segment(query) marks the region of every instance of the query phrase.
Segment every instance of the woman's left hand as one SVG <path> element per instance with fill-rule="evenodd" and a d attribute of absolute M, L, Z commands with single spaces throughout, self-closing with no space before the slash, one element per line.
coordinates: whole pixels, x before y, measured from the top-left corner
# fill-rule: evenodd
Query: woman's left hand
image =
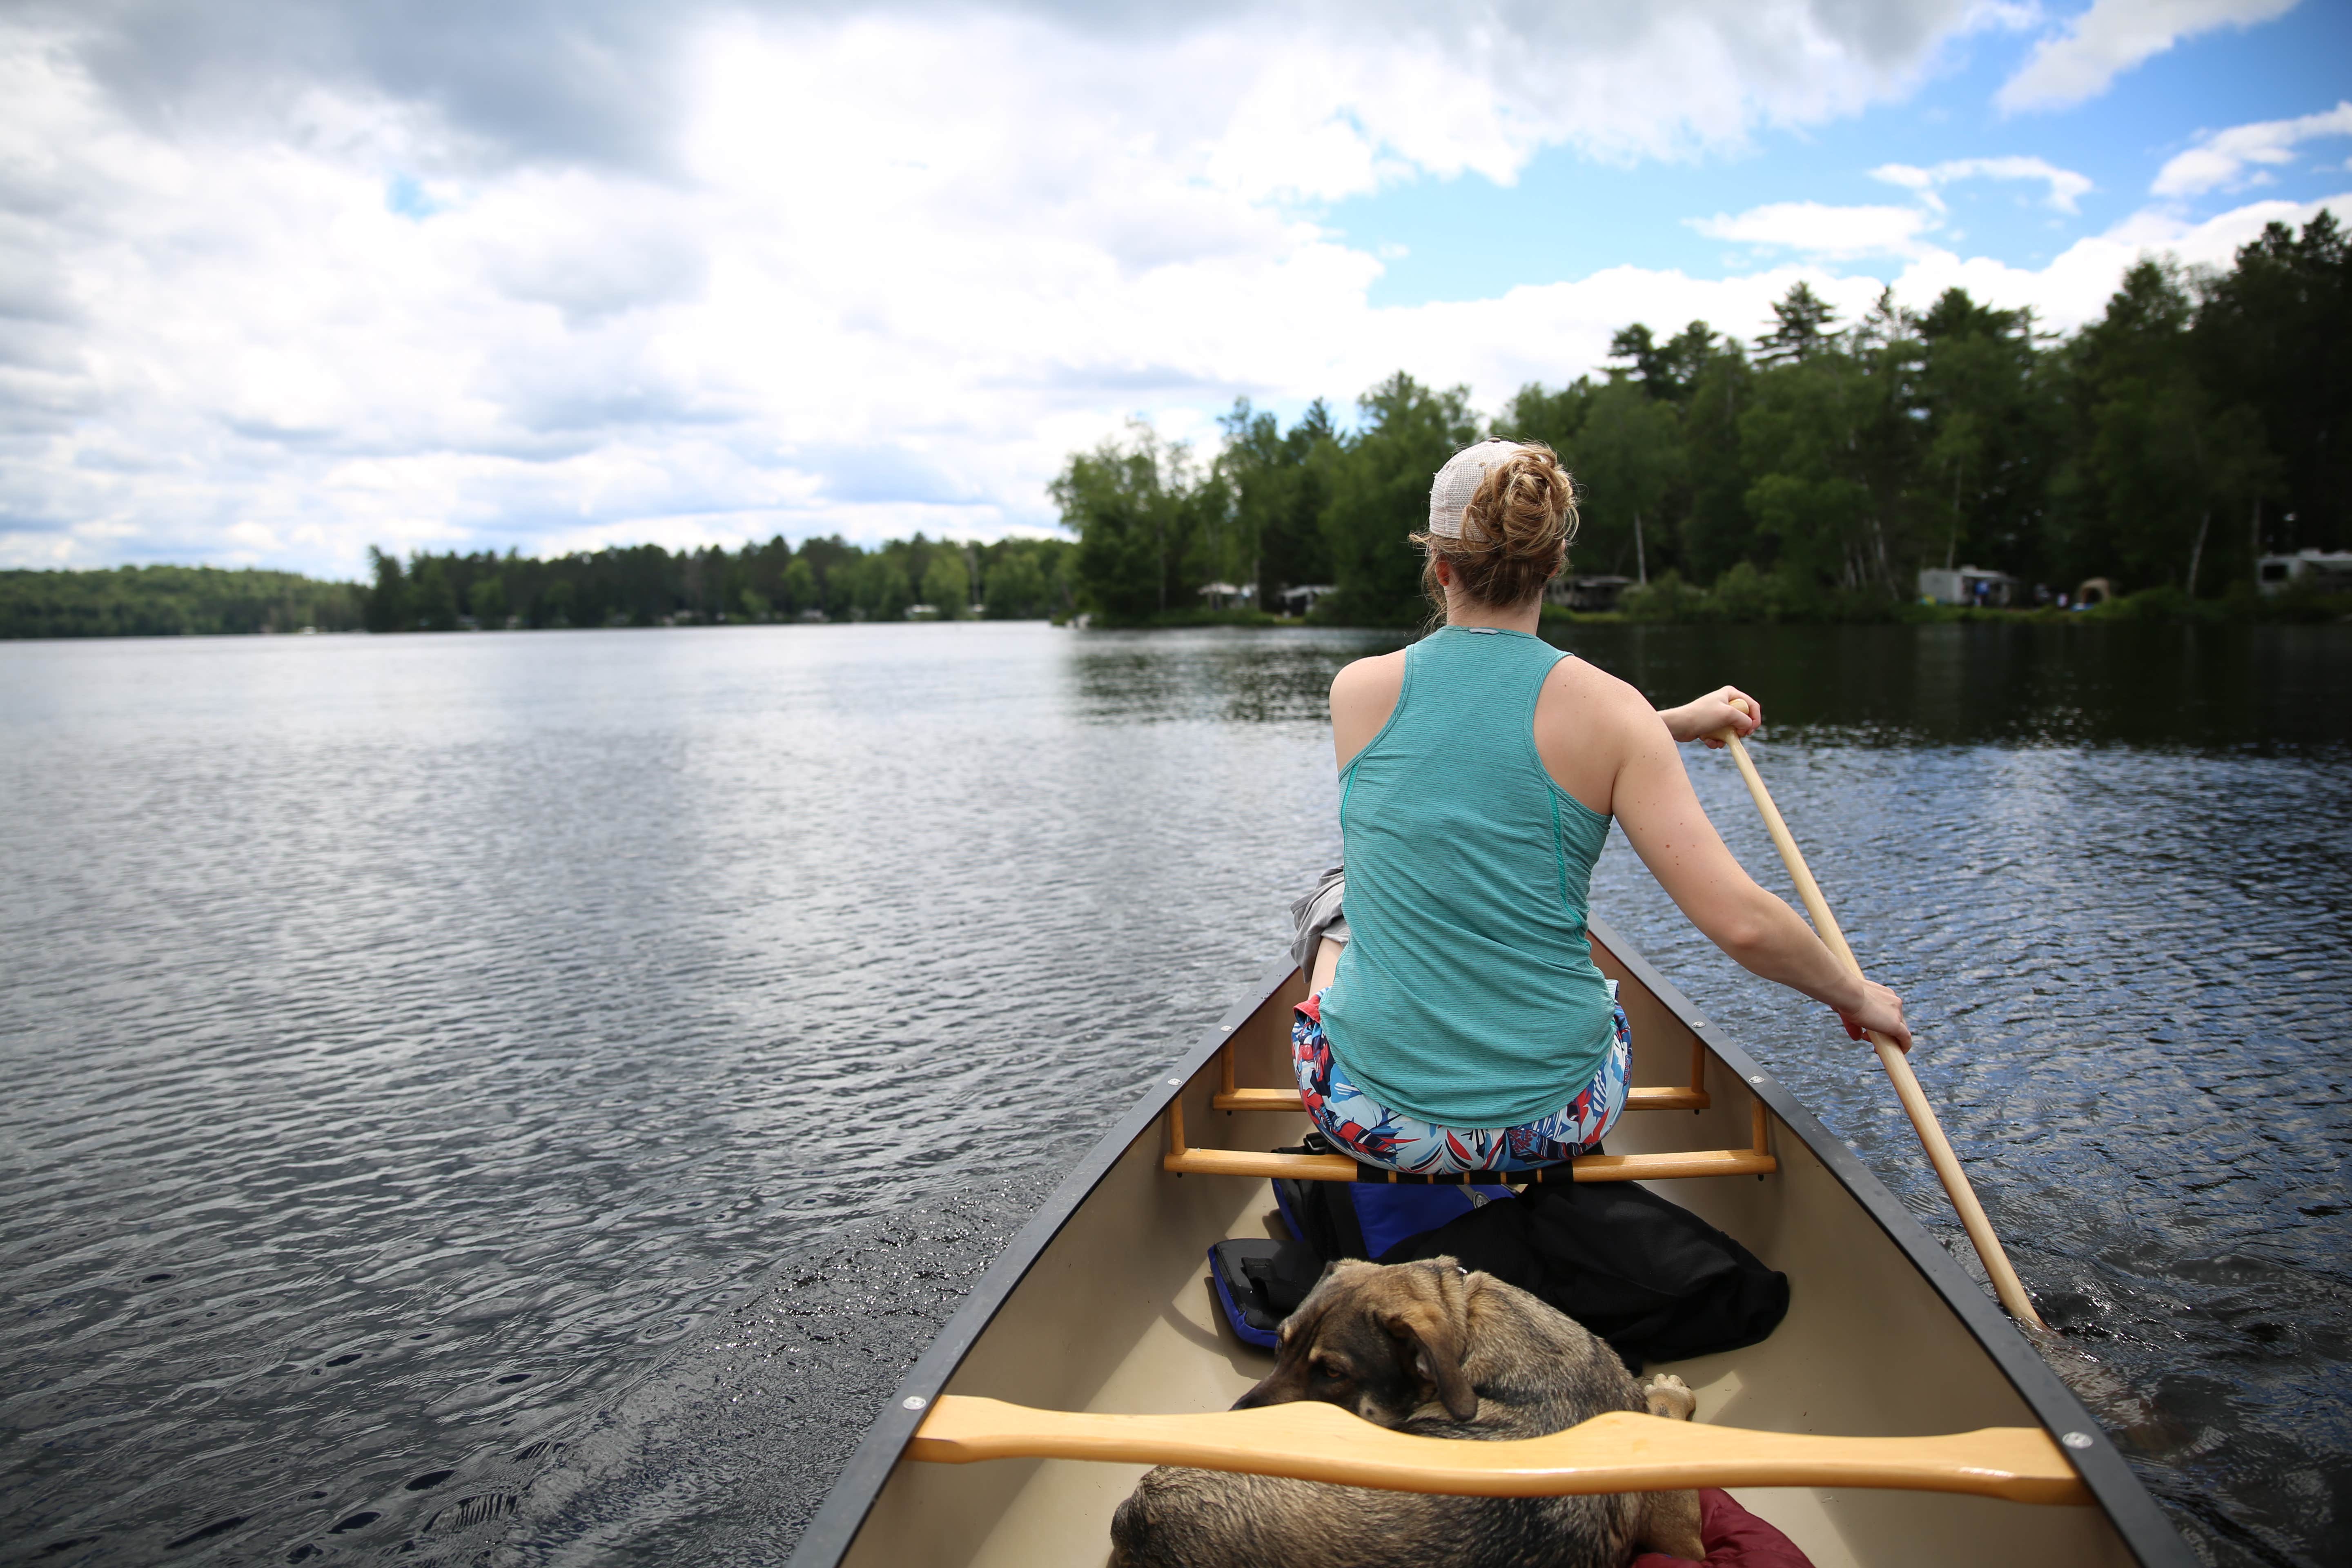
<path fill-rule="evenodd" d="M 1702 740 L 1711 749 L 1719 749 L 1723 743 L 1717 734 L 1727 728 L 1744 738 L 1762 724 L 1760 704 L 1735 687 L 1726 686 L 1714 692 L 1676 708 L 1659 711 L 1676 742 Z"/>

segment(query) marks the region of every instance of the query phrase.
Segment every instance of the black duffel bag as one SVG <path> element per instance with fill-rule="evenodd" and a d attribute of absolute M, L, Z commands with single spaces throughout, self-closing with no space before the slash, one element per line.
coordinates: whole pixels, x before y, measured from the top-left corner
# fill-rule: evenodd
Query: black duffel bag
<path fill-rule="evenodd" d="M 1636 1372 L 1643 1363 L 1672 1361 L 1751 1345 L 1769 1336 L 1787 1312 L 1790 1293 L 1786 1275 L 1767 1268 L 1738 1241 L 1677 1205 L 1632 1183 L 1530 1185 L 1516 1199 L 1487 1204 L 1391 1246 L 1375 1260 L 1391 1264 L 1444 1256 L 1528 1290 L 1607 1341 Z"/>

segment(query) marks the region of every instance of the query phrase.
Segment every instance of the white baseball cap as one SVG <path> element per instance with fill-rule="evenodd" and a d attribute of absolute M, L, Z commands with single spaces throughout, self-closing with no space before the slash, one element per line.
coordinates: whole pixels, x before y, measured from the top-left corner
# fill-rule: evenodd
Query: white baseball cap
<path fill-rule="evenodd" d="M 1522 444 L 1499 438 L 1489 438 L 1456 453 L 1433 478 L 1427 531 L 1436 537 L 1455 538 L 1462 536 L 1464 514 L 1489 469 L 1528 447 Z"/>

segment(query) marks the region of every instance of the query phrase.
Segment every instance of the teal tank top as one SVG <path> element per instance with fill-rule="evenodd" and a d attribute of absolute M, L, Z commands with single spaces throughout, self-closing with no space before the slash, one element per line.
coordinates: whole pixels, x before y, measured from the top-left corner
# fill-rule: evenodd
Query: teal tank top
<path fill-rule="evenodd" d="M 1397 704 L 1384 727 L 1343 771 L 1340 812 L 1349 940 L 1320 1007 L 1325 1036 L 1339 1064 L 1376 1102 L 1441 1126 L 1482 1130 L 1520 1125 L 1561 1109 L 1592 1079 L 1613 1039 L 1613 1002 L 1590 952 L 1586 930 L 1590 877 L 1610 823 L 1554 784 L 1538 754 L 1531 726 L 1541 686 L 1561 653 L 1529 633 L 1446 626 L 1409 648 Z"/>

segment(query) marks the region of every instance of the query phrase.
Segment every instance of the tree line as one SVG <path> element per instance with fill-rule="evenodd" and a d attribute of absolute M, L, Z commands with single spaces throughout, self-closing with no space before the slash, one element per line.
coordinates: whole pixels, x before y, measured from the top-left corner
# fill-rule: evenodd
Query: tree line
<path fill-rule="evenodd" d="M 363 625 L 372 631 L 449 630 L 462 626 L 536 628 L 820 620 L 901 620 L 908 617 L 1020 619 L 1060 617 L 1070 613 L 1076 593 L 1069 563 L 1076 548 L 1067 541 L 1011 539 L 987 543 L 929 540 L 919 534 L 866 550 L 833 535 L 792 543 L 779 537 L 733 552 L 716 546 L 674 553 L 650 543 L 541 559 L 492 552 L 419 552 L 407 559 L 371 548 L 372 579 L 361 592 Z"/>
<path fill-rule="evenodd" d="M 155 565 L 84 571 L 0 570 L 0 638 L 205 635 L 353 630 L 362 624 L 362 595 L 355 585 L 278 571 Z"/>
<path fill-rule="evenodd" d="M 372 547 L 370 580 L 362 584 L 318 580 L 287 572 L 166 566 L 0 572 L 0 638 L 371 630 L 380 632 L 846 620 L 1066 618 L 1078 599 L 1069 540 L 1011 539 L 987 543 L 928 539 L 919 534 L 867 550 L 833 536 L 672 552 L 652 544 L 538 559 L 509 552 L 417 552 L 405 558 Z"/>
<path fill-rule="evenodd" d="M 1772 329 L 1746 344 L 1696 321 L 1668 338 L 1638 322 L 1616 333 L 1605 373 L 1556 387 L 1528 384 L 1489 422 L 1473 413 L 1465 388 L 1433 389 L 1400 372 L 1360 397 L 1355 428 L 1343 431 L 1319 399 L 1288 427 L 1241 399 L 1222 422 L 1220 450 L 1205 461 L 1142 424 L 1068 461 L 1050 490 L 1077 543 L 1073 562 L 1080 602 L 1111 622 L 1150 623 L 1197 615 L 1206 584 L 1255 584 L 1260 606 L 1296 584 L 1329 585 L 1317 618 L 1362 625 L 1407 625 L 1425 616 L 1409 534 L 1425 523 L 1428 480 L 1452 452 L 1486 434 L 1549 443 L 1579 479 L 1582 523 L 1571 571 L 1636 578 L 1635 614 L 1735 609 L 1742 618 L 1883 616 L 1914 598 L 1919 567 L 1970 564 L 2063 590 L 2091 576 L 2196 599 L 2250 595 L 2257 555 L 2352 543 L 2352 250 L 2334 216 L 2323 211 L 2298 233 L 2273 223 L 2221 272 L 2145 258 L 2129 270 L 2099 320 L 2068 337 L 2039 331 L 2030 310 L 1993 309 L 1955 288 L 1919 312 L 1887 293 L 1848 323 L 1801 282 L 1775 306 Z"/>

